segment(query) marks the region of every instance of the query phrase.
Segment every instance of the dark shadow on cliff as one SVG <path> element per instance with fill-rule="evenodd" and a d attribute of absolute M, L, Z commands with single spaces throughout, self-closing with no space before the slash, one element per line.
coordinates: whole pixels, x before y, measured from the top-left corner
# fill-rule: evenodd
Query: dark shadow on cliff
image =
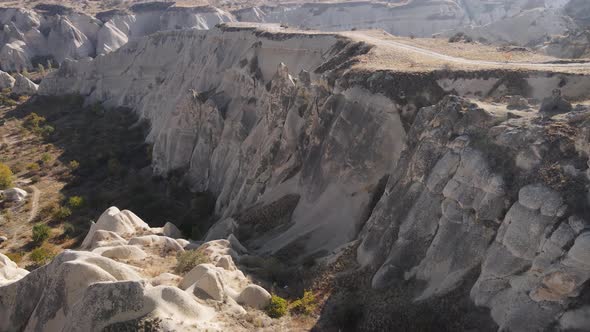
<path fill-rule="evenodd" d="M 414 298 L 419 295 L 424 286 L 414 280 L 407 281 L 402 279 L 392 280 L 389 286 L 383 289 L 372 289 L 370 283 L 373 272 L 366 270 L 351 270 L 338 273 L 334 278 L 332 287 L 333 291 L 325 303 L 317 323 L 312 331 L 390 331 L 403 332 L 486 331 L 497 331 L 497 326 L 490 317 L 489 310 L 475 307 L 469 298 L 469 292 L 478 275 L 478 271 L 474 271 L 466 278 L 466 282 L 457 289 L 443 297 L 435 298 L 420 302 L 413 302 Z"/>
<path fill-rule="evenodd" d="M 208 229 L 215 201 L 209 193 L 191 193 L 180 172 L 173 172 L 166 177 L 152 177 L 151 162 L 151 146 L 144 141 L 150 126 L 128 109 L 106 109 L 99 105 L 84 106 L 84 101 L 80 96 L 52 97 L 36 96 L 7 114 L 6 118 L 14 117 L 24 119 L 28 130 L 39 136 L 39 144 L 51 143 L 61 151 L 53 165 L 44 165 L 41 160 L 38 176 L 51 176 L 66 184 L 61 191 L 60 205 L 40 210 L 39 221 L 50 219 L 50 224 L 69 223 L 74 226 L 76 235 L 85 235 L 90 220 L 96 220 L 104 210 L 111 206 L 131 210 L 152 226 L 160 226 L 169 221 L 179 225 L 188 237 L 198 238 Z M 73 208 L 67 200 L 72 197 L 81 197 L 84 202 L 79 206 Z M 61 216 L 55 211 L 66 206 L 72 214 L 65 213 Z"/>

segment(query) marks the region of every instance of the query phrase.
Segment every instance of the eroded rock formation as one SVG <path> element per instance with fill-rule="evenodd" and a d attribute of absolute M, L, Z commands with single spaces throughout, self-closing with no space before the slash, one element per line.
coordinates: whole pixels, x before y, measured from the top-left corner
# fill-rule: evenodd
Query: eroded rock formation
<path fill-rule="evenodd" d="M 115 50 L 132 39 L 144 36 L 159 31 L 187 28 L 208 29 L 216 24 L 235 20 L 231 14 L 212 7 L 178 8 L 147 8 L 139 7 L 128 12 L 116 11 L 97 15 L 98 18 L 71 10 L 64 10 L 56 12 L 44 10 L 31 10 L 19 8 L 0 8 L 0 69 L 10 71 L 19 71 L 41 65 L 45 66 L 49 63 L 56 65 L 67 59 L 79 59 L 108 53 Z"/>
<path fill-rule="evenodd" d="M 371 272 L 372 288 L 386 288 L 403 279 L 424 282 L 416 302 L 442 297 L 461 286 L 471 289 L 470 299 L 477 305 L 489 308 L 494 321 L 504 330 L 519 331 L 582 326 L 589 304 L 578 296 L 587 289 L 588 269 L 589 164 L 590 110 L 582 105 L 564 114 L 543 115 L 526 108 L 516 110 L 489 104 L 489 100 L 515 94 L 529 102 L 551 95 L 558 86 L 563 97 L 573 100 L 587 98 L 589 75 L 568 73 L 558 67 L 513 69 L 488 67 L 463 71 L 444 70 L 407 72 L 406 68 L 364 66 L 377 46 L 337 34 L 292 32 L 239 25 L 227 25 L 204 33 L 196 30 L 159 33 L 130 43 L 113 53 L 93 60 L 66 61 L 59 70 L 50 74 L 40 85 L 40 94 L 82 94 L 90 101 L 132 108 L 151 123 L 150 141 L 154 144 L 154 171 L 161 174 L 181 169 L 196 191 L 211 191 L 217 198 L 216 213 L 221 220 L 208 235 L 213 239 L 235 233 L 252 249 L 262 253 L 296 250 L 298 256 L 327 254 L 352 241 L 358 240 L 357 259 L 361 266 Z M 200 289 L 215 299 L 225 298 L 215 273 L 202 267 Z M 179 242 L 147 234 L 128 241 L 126 245 L 158 244 L 171 249 Z M 112 241 L 124 246 L 121 236 L 94 229 L 95 242 Z M 134 218 L 114 211 L 115 225 L 133 224 Z M 122 247 L 107 255 L 142 256 L 134 249 Z M 479 106 L 465 97 L 482 98 Z"/>
<path fill-rule="evenodd" d="M 216 240 L 201 245 L 184 240 L 167 237 L 167 230 L 179 231 L 170 226 L 163 229 L 151 228 L 131 212 L 113 207 L 107 210 L 92 227 L 84 241 L 83 248 L 89 251 L 75 251 L 67 250 L 56 257 L 50 263 L 31 272 L 19 268 L 4 255 L 0 255 L 0 331 L 96 331 L 129 329 L 133 330 L 150 325 L 154 330 L 215 331 L 242 331 L 249 330 L 245 316 L 248 310 L 264 308 L 270 302 L 270 294 L 263 288 L 252 283 L 233 263 L 246 253 L 240 244 L 233 245 L 227 240 Z M 191 246 L 199 250 L 209 263 L 199 264 L 185 274 L 173 274 L 176 254 Z"/>

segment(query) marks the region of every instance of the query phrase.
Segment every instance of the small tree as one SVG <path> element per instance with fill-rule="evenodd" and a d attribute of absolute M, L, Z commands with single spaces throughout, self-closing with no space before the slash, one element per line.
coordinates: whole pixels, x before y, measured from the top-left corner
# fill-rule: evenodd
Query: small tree
<path fill-rule="evenodd" d="M 265 309 L 266 312 L 269 317 L 274 318 L 279 318 L 287 314 L 288 310 L 288 304 L 287 300 L 276 295 L 272 295 L 270 303 Z"/>
<path fill-rule="evenodd" d="M 12 186 L 13 174 L 11 170 L 6 164 L 2 163 L 0 163 L 0 189 L 6 189 Z"/>
<path fill-rule="evenodd" d="M 73 209 L 77 209 L 83 206 L 84 204 L 84 198 L 80 196 L 73 196 L 68 199 L 68 205 Z"/>
<path fill-rule="evenodd" d="M 40 62 L 37 67 L 37 71 L 44 76 L 46 73 L 45 68 Z"/>

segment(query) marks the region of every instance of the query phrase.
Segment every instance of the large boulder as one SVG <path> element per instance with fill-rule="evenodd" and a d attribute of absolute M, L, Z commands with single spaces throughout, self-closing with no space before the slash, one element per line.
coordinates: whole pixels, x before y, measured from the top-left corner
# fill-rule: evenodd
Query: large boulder
<path fill-rule="evenodd" d="M 96 248 L 93 252 L 112 259 L 121 260 L 140 260 L 146 258 L 147 254 L 140 248 L 136 246 L 130 245 L 124 245 L 120 246 L 108 247 Z"/>
<path fill-rule="evenodd" d="M 237 227 L 236 221 L 232 218 L 227 218 L 221 220 L 217 222 L 210 228 L 205 237 L 205 241 L 210 241 L 222 239 L 226 239 L 232 234 L 233 234 Z"/>
<path fill-rule="evenodd" d="M 263 288 L 257 285 L 252 284 L 248 286 L 242 291 L 237 300 L 238 303 L 259 309 L 263 309 L 270 304 L 271 297 L 270 293 Z"/>
<path fill-rule="evenodd" d="M 82 244 L 82 248 L 89 248 L 93 239 L 95 231 L 102 230 L 113 232 L 119 235 L 132 235 L 141 230 L 147 230 L 150 228 L 147 224 L 131 211 L 125 210 L 121 211 L 115 207 L 109 207 L 99 218 L 96 224 L 92 224 L 88 233 Z"/>
<path fill-rule="evenodd" d="M 18 267 L 18 265 L 11 260 L 6 256 L 0 253 L 0 286 L 16 281 L 30 273 L 26 270 L 22 269 Z"/>
<path fill-rule="evenodd" d="M 13 202 L 20 202 L 24 200 L 28 195 L 26 191 L 22 189 L 18 188 L 12 188 L 2 191 L 0 191 L 0 194 L 3 195 L 3 196 L 6 201 Z"/>
<path fill-rule="evenodd" d="M 200 298 L 206 299 L 207 296 L 217 301 L 221 301 L 226 297 L 224 290 L 223 284 L 216 270 L 212 269 L 207 269 L 196 281 L 189 289 L 193 292 L 194 295 Z"/>
<path fill-rule="evenodd" d="M 20 74 L 17 74 L 16 77 L 15 83 L 12 90 L 12 93 L 18 95 L 32 95 L 36 94 L 39 86 L 26 77 Z"/>
<path fill-rule="evenodd" d="M 14 85 L 16 80 L 9 74 L 3 71 L 0 71 L 0 90 L 5 89 L 12 89 Z"/>

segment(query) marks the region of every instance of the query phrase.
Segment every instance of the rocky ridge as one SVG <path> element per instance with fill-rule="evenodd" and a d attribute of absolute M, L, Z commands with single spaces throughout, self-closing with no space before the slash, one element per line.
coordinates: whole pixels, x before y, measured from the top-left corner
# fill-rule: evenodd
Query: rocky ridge
<path fill-rule="evenodd" d="M 144 8 L 140 7 L 134 10 L 108 12 L 96 17 L 66 9 L 57 12 L 16 8 L 0 8 L 0 69 L 7 71 L 21 71 L 26 68 L 31 69 L 39 64 L 46 66 L 51 62 L 55 67 L 65 59 L 79 59 L 108 53 L 127 43 L 131 39 L 138 38 L 158 31 L 188 28 L 201 29 L 208 29 L 216 24 L 235 20 L 232 15 L 219 9 L 211 7 L 198 7 L 181 9 L 175 8 Z"/>
<path fill-rule="evenodd" d="M 279 23 L 294 27 L 327 31 L 344 31 L 360 29 L 382 29 L 395 35 L 425 37 L 441 34 L 448 37 L 458 32 L 466 33 L 473 39 L 499 44 L 514 44 L 531 47 L 556 57 L 584 56 L 586 51 L 580 51 L 576 31 L 584 30 L 583 11 L 571 11 L 572 7 L 584 5 L 575 2 L 535 1 L 524 0 L 504 2 L 476 0 L 462 1 L 436 0 L 416 0 L 401 4 L 388 4 L 380 2 L 309 3 L 272 6 L 246 7 L 230 12 L 214 7 L 176 7 L 167 2 L 163 5 L 137 4 L 126 11 L 115 10 L 99 13 L 95 17 L 60 6 L 39 7 L 35 9 L 0 8 L 0 69 L 6 71 L 20 71 L 52 62 L 54 66 L 60 64 L 66 59 L 82 59 L 112 52 L 131 40 L 160 31 L 184 29 L 209 29 L 219 23 L 236 21 L 266 23 Z"/>
<path fill-rule="evenodd" d="M 151 228 L 132 212 L 111 207 L 92 226 L 82 245 L 83 251 L 67 250 L 56 257 L 48 264 L 31 272 L 19 268 L 5 256 L 0 253 L 0 304 L 3 309 L 0 313 L 0 331 L 28 330 L 51 331 L 104 331 L 150 327 L 155 330 L 216 331 L 230 330 L 235 331 L 249 330 L 245 316 L 249 313 L 254 314 L 269 303 L 270 295 L 265 289 L 252 283 L 233 263 L 248 252 L 235 238 L 212 241 L 203 244 L 175 238 L 179 233 L 175 226 L 168 224 L 162 228 Z M 176 254 L 186 249 L 198 249 L 208 262 L 198 265 L 185 274 L 178 274 L 172 270 Z M 269 330 L 277 330 L 268 319 Z"/>

